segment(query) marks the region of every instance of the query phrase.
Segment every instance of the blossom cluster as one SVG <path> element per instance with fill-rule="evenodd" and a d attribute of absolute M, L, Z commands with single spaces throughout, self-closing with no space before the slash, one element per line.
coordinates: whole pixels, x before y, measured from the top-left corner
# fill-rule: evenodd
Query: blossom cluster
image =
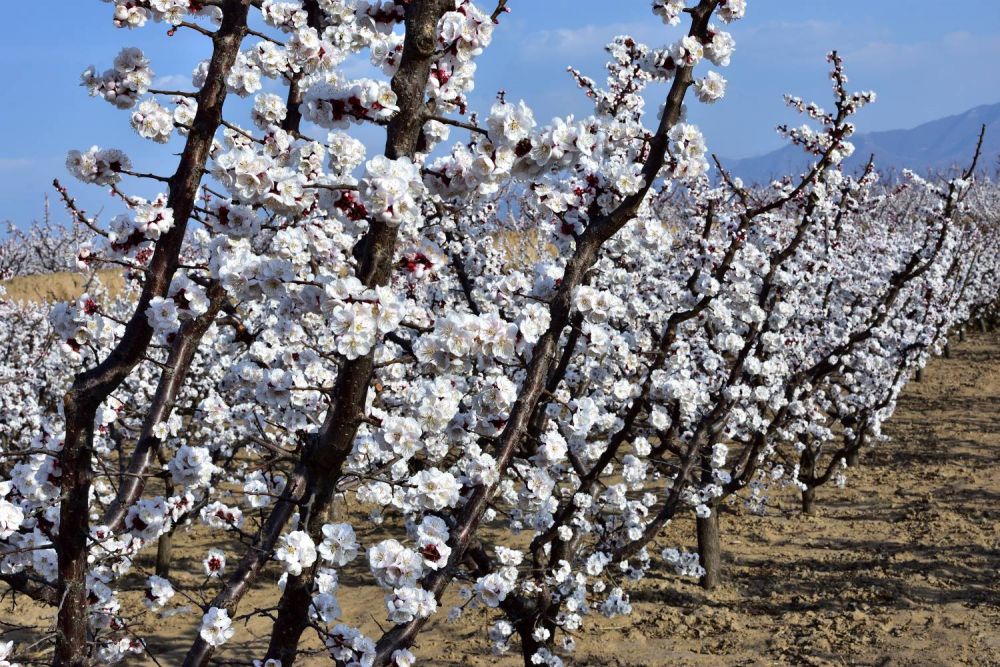
<path fill-rule="evenodd" d="M 99 75 L 93 67 L 88 68 L 81 76 L 83 86 L 87 88 L 92 96 L 101 97 L 121 110 L 134 107 L 139 98 L 149 90 L 153 80 L 153 74 L 148 60 L 140 49 L 131 47 L 122 50 L 115 59 L 113 67 Z"/>

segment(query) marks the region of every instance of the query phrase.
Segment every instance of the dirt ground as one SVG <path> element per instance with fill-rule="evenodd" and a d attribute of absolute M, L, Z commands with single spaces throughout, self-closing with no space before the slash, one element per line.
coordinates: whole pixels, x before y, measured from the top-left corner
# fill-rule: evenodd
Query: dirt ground
<path fill-rule="evenodd" d="M 620 667 L 661 666 L 866 665 L 885 667 L 1000 664 L 1000 335 L 976 335 L 956 347 L 951 359 L 934 359 L 920 383 L 910 383 L 887 430 L 893 441 L 865 455 L 861 467 L 850 471 L 847 489 L 820 488 L 816 517 L 801 516 L 797 496 L 791 490 L 772 496 L 774 504 L 766 516 L 751 516 L 738 507 L 722 516 L 725 584 L 708 595 L 693 582 L 655 572 L 631 591 L 634 615 L 613 619 L 593 618 L 568 664 Z M 440 613 L 414 649 L 425 665 L 513 667 L 522 664 L 516 656 L 490 656 L 480 610 L 452 624 Z M 342 572 L 341 602 L 351 622 L 378 637 L 375 620 L 385 618 L 381 591 L 371 586 L 357 587 L 358 572 Z M 193 613 L 158 621 L 150 647 L 161 665 L 180 665 L 201 615 Z M 264 654 L 267 624 L 258 620 L 239 623 L 235 640 L 245 649 L 251 635 L 253 656 L 230 649 L 216 658 L 244 665 Z M 176 571 L 196 571 L 209 544 L 194 530 L 176 536 Z M 276 572 L 269 570 L 241 608 L 274 603 Z M 690 520 L 676 522 L 660 545 L 694 547 L 694 525 Z M 50 614 L 23 604 L 13 609 L 8 598 L 0 607 L 0 620 L 44 620 Z M 298 665 L 330 664 L 326 658 L 303 656 Z M 378 529 L 370 527 L 358 537 L 366 544 L 376 539 Z"/>

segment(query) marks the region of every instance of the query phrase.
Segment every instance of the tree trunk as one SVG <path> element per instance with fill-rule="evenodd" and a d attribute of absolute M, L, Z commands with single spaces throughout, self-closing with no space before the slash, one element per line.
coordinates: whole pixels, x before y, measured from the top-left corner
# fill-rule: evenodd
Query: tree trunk
<path fill-rule="evenodd" d="M 915 377 L 915 381 L 918 382 L 922 382 L 923 380 L 923 369 L 921 368 L 916 371 Z"/>
<path fill-rule="evenodd" d="M 802 512 L 807 515 L 812 515 L 814 512 L 815 496 L 816 470 L 816 455 L 810 447 L 806 446 L 801 453 L 800 460 L 799 480 L 807 486 L 802 492 Z"/>
<path fill-rule="evenodd" d="M 860 454 L 865 445 L 867 436 L 867 430 L 868 418 L 867 416 L 860 420 L 857 432 L 853 440 L 848 447 L 848 454 L 846 458 L 847 467 L 856 467 L 860 465 Z"/>
<path fill-rule="evenodd" d="M 950 343 L 946 343 L 943 349 L 943 355 L 945 359 L 951 359 L 951 352 Z"/>
<path fill-rule="evenodd" d="M 212 38 L 213 50 L 206 79 L 198 94 L 198 107 L 176 170 L 169 180 L 167 205 L 173 212 L 174 226 L 156 241 L 144 284 L 131 317 L 114 349 L 97 365 L 76 375 L 72 387 L 64 397 L 65 434 L 58 462 L 62 472 L 60 479 L 60 531 L 54 541 L 58 559 L 59 606 L 56 618 L 55 646 L 52 664 L 56 667 L 84 667 L 92 663 L 89 627 L 87 539 L 90 532 L 89 504 L 91 487 L 94 419 L 98 407 L 122 383 L 144 356 L 153 334 L 145 312 L 152 298 L 165 296 L 176 271 L 188 221 L 196 203 L 197 194 L 213 140 L 222 120 L 222 109 L 227 93 L 225 78 L 236 59 L 242 39 L 246 35 L 249 0 L 223 0 L 223 20 Z"/>
<path fill-rule="evenodd" d="M 324 519 L 332 503 L 340 473 L 364 416 L 365 401 L 374 371 L 374 348 L 368 354 L 348 362 L 341 367 L 332 396 L 332 403 L 322 428 L 314 435 L 307 458 L 305 503 L 311 509 L 300 518 L 300 525 L 316 540 L 320 537 Z M 425 89 L 430 75 L 436 42 L 436 25 L 451 5 L 448 0 L 427 0 L 408 4 L 405 11 L 405 37 L 399 66 L 391 82 L 400 110 L 386 128 L 385 156 L 389 158 L 412 157 L 417 153 L 422 129 L 426 121 Z M 296 577 L 289 577 L 281 597 L 266 657 L 289 666 L 295 661 L 301 636 L 309 624 L 308 612 L 315 569 Z M 374 221 L 353 251 L 358 261 L 357 277 L 369 288 L 387 284 L 391 276 L 398 227 Z M 205 665 L 210 650 L 196 644 L 189 653 L 186 665 Z M 304 3 L 317 18 L 321 15 L 316 1 Z M 376 663 L 385 664 L 387 660 L 377 658 Z"/>
<path fill-rule="evenodd" d="M 802 491 L 802 513 L 808 515 L 813 515 L 815 511 L 815 501 L 816 487 L 809 486 L 806 490 Z"/>
<path fill-rule="evenodd" d="M 966 339 L 966 330 L 964 326 L 959 329 L 958 333 L 959 341 L 963 343 Z"/>
<path fill-rule="evenodd" d="M 855 448 L 851 450 L 846 458 L 846 463 L 848 467 L 853 468 L 859 466 L 860 462 L 860 448 Z"/>
<path fill-rule="evenodd" d="M 521 649 L 523 661 L 525 667 L 536 667 L 536 663 L 532 659 L 535 654 L 543 645 L 532 637 L 532 630 L 523 630 L 519 628 L 518 632 L 521 642 Z"/>
<path fill-rule="evenodd" d="M 170 570 L 172 551 L 172 537 L 174 526 L 171 529 L 160 536 L 158 540 L 155 567 L 155 574 L 168 579 Z M 175 488 L 172 478 L 168 476 L 164 481 L 164 497 L 168 498 L 173 496 Z M 167 454 L 162 448 L 157 451 L 157 458 L 160 463 L 165 469 L 169 462 L 169 458 Z"/>
<path fill-rule="evenodd" d="M 711 516 L 704 518 L 696 518 L 699 559 L 700 565 L 704 568 L 705 572 L 698 583 L 706 590 L 713 590 L 721 582 L 721 551 L 718 508 L 712 508 Z"/>
<path fill-rule="evenodd" d="M 92 475 L 93 423 L 96 405 L 82 405 L 77 388 L 69 390 L 65 403 L 67 430 L 59 462 L 61 469 L 60 531 L 53 541 L 58 555 L 58 577 L 59 605 L 57 616 L 56 645 L 52 665 L 56 667 L 85 667 L 90 664 L 88 640 L 89 618 L 88 608 L 87 565 L 88 506 Z"/>
<path fill-rule="evenodd" d="M 160 536 L 158 542 L 155 569 L 156 575 L 165 578 L 169 578 L 172 550 L 172 532 L 167 532 Z"/>

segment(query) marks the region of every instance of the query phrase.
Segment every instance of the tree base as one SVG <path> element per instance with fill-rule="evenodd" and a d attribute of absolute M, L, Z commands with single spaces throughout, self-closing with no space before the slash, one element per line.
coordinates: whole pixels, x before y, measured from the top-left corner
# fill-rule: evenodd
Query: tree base
<path fill-rule="evenodd" d="M 696 519 L 699 559 L 700 565 L 706 571 L 698 583 L 706 590 L 712 590 L 718 586 L 721 581 L 721 548 L 718 509 L 713 507 L 710 517 Z"/>

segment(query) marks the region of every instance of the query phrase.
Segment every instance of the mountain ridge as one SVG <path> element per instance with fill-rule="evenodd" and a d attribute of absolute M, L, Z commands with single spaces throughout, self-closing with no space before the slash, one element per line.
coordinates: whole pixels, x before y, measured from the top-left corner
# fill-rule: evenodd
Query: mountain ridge
<path fill-rule="evenodd" d="M 958 166 L 966 167 L 971 159 L 982 125 L 987 126 L 982 155 L 977 171 L 981 173 L 993 173 L 998 166 L 997 158 L 1000 153 L 1000 103 L 978 106 L 961 113 L 926 122 L 909 129 L 900 129 L 856 134 L 851 140 L 856 149 L 853 155 L 845 161 L 845 169 L 851 172 L 862 167 L 874 153 L 876 167 L 881 174 L 894 175 L 906 168 L 920 174 L 941 173 Z M 810 156 L 796 146 L 789 145 L 762 155 L 723 162 L 727 170 L 749 183 L 768 183 L 776 177 L 802 172 L 810 163 Z"/>

